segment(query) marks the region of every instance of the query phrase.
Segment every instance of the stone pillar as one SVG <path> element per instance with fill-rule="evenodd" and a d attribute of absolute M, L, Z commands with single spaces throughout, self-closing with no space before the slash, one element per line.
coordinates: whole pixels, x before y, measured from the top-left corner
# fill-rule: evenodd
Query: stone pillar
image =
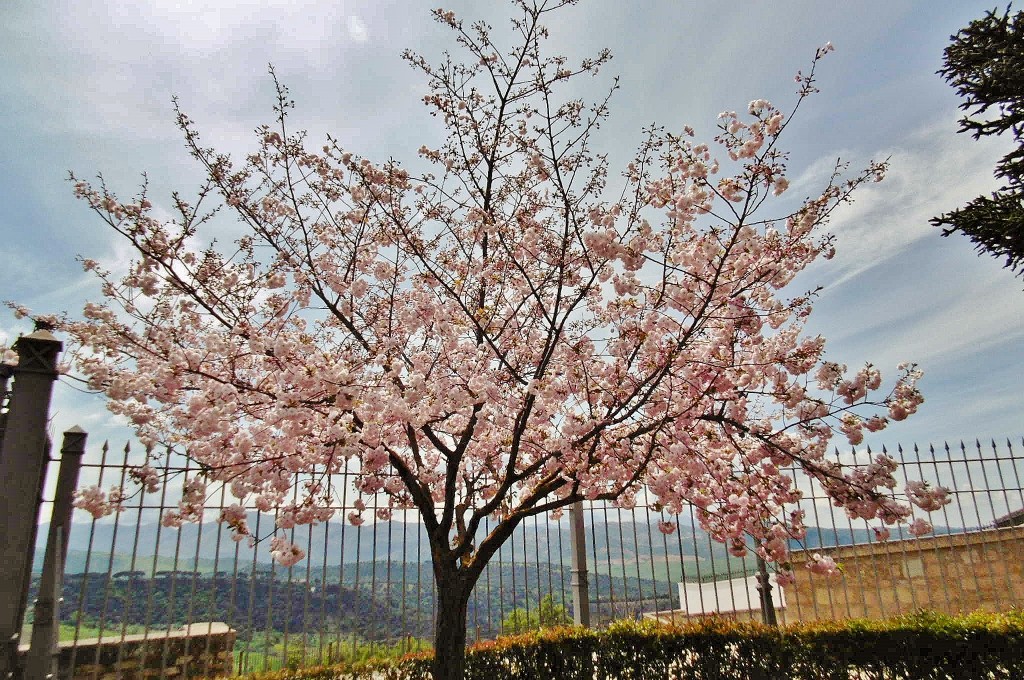
<path fill-rule="evenodd" d="M 42 329 L 16 340 L 13 346 L 19 356 L 19 362 L 13 372 L 14 380 L 4 436 L 0 446 L 0 479 L 4 485 L 0 497 L 0 544 L 4 550 L 5 558 L 0 560 L 0 680 L 6 680 L 16 671 L 17 652 L 24 615 L 36 534 L 38 509 L 49 453 L 47 439 L 47 424 L 53 385 L 58 375 L 56 362 L 63 345 L 48 330 Z"/>

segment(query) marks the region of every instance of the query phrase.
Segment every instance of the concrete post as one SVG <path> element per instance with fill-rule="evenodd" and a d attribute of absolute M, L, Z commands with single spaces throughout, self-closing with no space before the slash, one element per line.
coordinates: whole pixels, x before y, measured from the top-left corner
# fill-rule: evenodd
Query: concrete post
<path fill-rule="evenodd" d="M 0 680 L 10 678 L 17 666 L 17 651 L 24 614 L 35 542 L 38 508 L 49 455 L 46 430 L 53 385 L 58 375 L 56 367 L 62 345 L 48 330 L 38 330 L 32 334 L 19 338 L 13 346 L 19 356 L 19 363 L 14 370 L 14 382 L 4 437 L 0 445 L 0 478 L 4 486 L 0 499 L 0 544 L 9 558 L 0 560 Z"/>
<path fill-rule="evenodd" d="M 25 679 L 40 680 L 56 678 L 59 653 L 59 610 L 67 550 L 71 528 L 73 493 L 76 487 L 87 435 L 82 429 L 76 426 L 65 432 L 61 450 L 61 459 L 38 597 L 35 604 L 30 650 L 26 664 Z"/>
<path fill-rule="evenodd" d="M 586 538 L 582 502 L 576 502 L 570 506 L 571 579 L 571 589 L 573 594 L 574 614 L 574 623 L 579 626 L 590 627 L 589 587 L 586 551 Z"/>

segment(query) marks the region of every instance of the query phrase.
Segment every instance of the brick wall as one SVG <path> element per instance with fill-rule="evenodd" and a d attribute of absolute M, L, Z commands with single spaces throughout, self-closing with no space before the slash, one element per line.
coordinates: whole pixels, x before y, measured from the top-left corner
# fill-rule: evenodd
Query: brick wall
<path fill-rule="evenodd" d="M 819 550 L 833 557 L 843 570 L 841 575 L 829 578 L 812 574 L 803 566 L 807 559 L 805 552 L 793 552 L 792 559 L 797 582 L 786 588 L 786 610 L 780 613 L 780 621 L 787 622 L 821 619 L 878 618 L 925 608 L 954 614 L 977 610 L 1000 611 L 1024 606 L 1024 527 L 1019 526 L 966 533 Z"/>

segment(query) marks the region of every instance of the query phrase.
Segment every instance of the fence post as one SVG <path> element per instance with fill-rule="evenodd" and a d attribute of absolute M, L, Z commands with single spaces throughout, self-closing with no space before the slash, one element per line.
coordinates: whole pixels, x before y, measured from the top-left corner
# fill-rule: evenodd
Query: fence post
<path fill-rule="evenodd" d="M 26 661 L 23 677 L 27 680 L 53 680 L 57 677 L 59 657 L 59 605 L 62 600 L 61 595 L 63 574 L 60 565 L 51 559 L 44 561 L 43 573 L 40 582 L 39 594 L 35 603 L 31 642 Z M 63 553 L 62 528 L 58 526 L 52 535 L 54 540 L 52 545 L 48 545 L 47 557 L 51 558 L 51 551 Z"/>
<path fill-rule="evenodd" d="M 586 538 L 582 502 L 578 501 L 570 506 L 571 579 L 571 586 L 574 604 L 574 624 L 585 627 L 590 627 L 589 587 L 586 552 Z"/>
<path fill-rule="evenodd" d="M 30 650 L 27 661 L 25 678 L 33 680 L 51 678 L 56 678 L 59 649 L 59 606 L 61 602 L 62 585 L 71 528 L 73 493 L 76 488 L 87 435 L 81 428 L 76 426 L 64 432 L 60 464 L 38 597 L 35 604 Z"/>
<path fill-rule="evenodd" d="M 0 560 L 0 680 L 7 680 L 17 669 L 17 653 L 31 572 L 39 503 L 49 455 L 46 430 L 53 384 L 58 375 L 56 364 L 62 345 L 48 330 L 41 329 L 17 340 L 13 346 L 19 356 L 19 363 L 13 370 L 14 380 L 5 432 L 0 447 L 0 478 L 4 486 L 0 499 L 0 543 L 9 557 Z"/>

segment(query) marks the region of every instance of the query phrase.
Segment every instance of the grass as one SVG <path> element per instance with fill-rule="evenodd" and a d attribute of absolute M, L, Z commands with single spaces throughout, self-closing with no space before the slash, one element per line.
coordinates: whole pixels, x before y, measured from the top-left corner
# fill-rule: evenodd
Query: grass
<path fill-rule="evenodd" d="M 307 635 L 304 642 L 301 635 L 290 636 L 286 651 L 283 633 L 265 633 L 255 633 L 250 641 L 237 640 L 233 651 L 235 668 L 240 674 L 267 670 L 294 669 L 306 666 L 331 665 L 343 662 L 351 663 L 376 658 L 398 658 L 407 653 L 431 649 L 429 641 L 411 637 L 391 642 L 375 642 L 357 638 L 326 635 L 322 639 L 316 634 Z"/>

